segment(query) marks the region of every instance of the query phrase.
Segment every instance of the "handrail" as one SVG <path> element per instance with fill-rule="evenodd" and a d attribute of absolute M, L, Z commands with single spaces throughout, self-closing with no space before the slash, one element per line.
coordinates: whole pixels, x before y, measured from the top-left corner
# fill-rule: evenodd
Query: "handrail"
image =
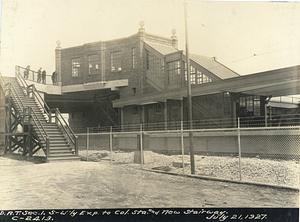
<path fill-rule="evenodd" d="M 10 89 L 14 89 L 12 91 L 15 97 L 15 94 L 17 98 L 18 97 L 17 99 L 16 97 L 16 100 L 21 110 L 25 108 L 25 107 L 21 99 L 14 86 L 12 83 L 9 83 L 10 87 Z"/>
<path fill-rule="evenodd" d="M 41 123 L 35 112 L 32 108 L 33 107 L 28 107 L 28 109 L 31 109 L 31 113 L 33 114 L 32 117 L 34 116 L 36 119 L 36 120 L 33 118 L 32 118 L 34 122 L 35 122 L 39 132 L 40 132 L 42 136 L 44 141 L 46 142 L 47 137 L 49 137 L 45 129 Z M 42 130 L 40 129 L 41 127 L 42 129 Z M 45 133 L 45 137 L 44 135 Z"/>
<path fill-rule="evenodd" d="M 34 84 L 28 85 L 21 74 L 17 71 L 15 72 L 17 79 L 19 79 L 21 83 L 27 90 L 27 92 L 28 96 L 30 92 L 31 92 L 36 96 L 38 96 L 38 98 L 37 100 L 48 116 L 50 119 L 50 115 L 49 113 L 50 109 L 46 102 L 44 100 L 41 96 L 39 92 L 37 90 Z M 17 70 L 17 67 L 20 68 L 19 66 L 16 66 L 16 68 Z M 43 105 L 42 103 L 43 101 Z M 31 91 L 30 90 L 31 88 Z"/>
<path fill-rule="evenodd" d="M 66 133 L 74 145 L 77 145 L 75 144 L 76 142 L 76 137 L 77 137 L 73 131 L 66 122 L 64 118 L 62 116 L 58 108 L 55 108 L 55 117 L 60 123 L 63 129 Z M 72 137 L 73 135 L 73 139 Z"/>
<path fill-rule="evenodd" d="M 28 89 L 32 88 L 32 90 L 30 90 L 34 93 L 35 97 L 37 95 L 39 97 L 38 101 L 43 108 L 45 112 L 49 115 L 50 108 L 49 107 L 47 104 L 38 92 L 34 84 L 32 84 L 28 86 Z M 41 103 L 42 100 L 44 104 Z M 44 108 L 46 107 L 47 109 Z"/>
<path fill-rule="evenodd" d="M 38 132 L 40 132 L 42 138 L 45 143 L 46 149 L 46 153 L 45 151 L 46 157 L 47 159 L 49 155 L 49 151 L 50 145 L 49 136 L 46 131 L 36 114 L 32 107 L 28 107 L 24 109 L 28 109 L 28 115 L 29 119 L 31 116 L 34 123 L 37 128 Z"/>
<path fill-rule="evenodd" d="M 28 81 L 32 81 L 41 84 L 48 85 L 53 85 L 52 80 L 51 82 L 52 76 L 53 75 L 46 75 L 46 83 L 38 82 L 37 82 L 38 76 L 38 72 L 35 71 L 30 69 L 28 75 L 29 76 L 25 79 Z M 26 71 L 27 69 L 27 68 L 19 66 L 16 65 L 15 68 L 15 73 L 23 77 L 24 80 L 23 74 L 22 76 L 21 71 L 21 70 Z"/>
<path fill-rule="evenodd" d="M 17 78 L 18 79 L 19 79 L 22 85 L 26 90 L 28 86 L 28 85 L 21 74 L 20 75 L 20 71 L 17 72 L 16 69 L 17 71 L 17 67 L 20 68 L 19 66 L 16 66 L 15 68 L 16 70 L 15 71 L 15 75 Z"/>

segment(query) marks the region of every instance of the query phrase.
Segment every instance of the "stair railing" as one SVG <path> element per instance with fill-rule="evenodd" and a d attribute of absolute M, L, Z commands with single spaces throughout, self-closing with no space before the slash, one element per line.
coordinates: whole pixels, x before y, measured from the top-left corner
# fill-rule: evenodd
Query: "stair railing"
<path fill-rule="evenodd" d="M 21 99 L 15 88 L 11 82 L 7 83 L 6 82 L 3 77 L 1 73 L 0 74 L 0 84 L 4 92 L 8 91 L 9 95 L 14 97 L 20 110 L 22 110 L 24 108 L 24 104 L 23 104 Z"/>
<path fill-rule="evenodd" d="M 6 83 L 0 71 L 0 85 L 4 92 L 5 92 L 5 90 L 6 86 L 5 88 Z"/>
<path fill-rule="evenodd" d="M 15 70 L 15 74 L 17 78 L 22 86 L 27 89 L 27 96 L 31 96 L 29 95 L 32 94 L 32 96 L 38 98 L 35 100 L 37 100 L 48 117 L 49 123 L 53 122 L 52 121 L 52 111 L 44 100 L 39 93 L 36 88 L 34 84 L 28 85 L 21 74 L 20 73 L 20 67 L 16 66 Z M 66 134 L 73 145 L 74 145 L 75 149 L 75 154 L 78 155 L 78 146 L 77 137 L 69 126 L 66 122 L 57 108 L 55 109 L 54 110 L 55 116 L 55 120 L 56 124 L 60 125 L 62 129 L 66 132 Z"/>
<path fill-rule="evenodd" d="M 27 96 L 30 97 L 30 94 L 32 94 L 31 97 L 35 97 L 38 102 L 48 117 L 49 120 L 50 118 L 50 109 L 46 102 L 44 100 L 41 96 L 39 92 L 37 90 L 34 84 L 28 85 L 22 75 L 21 76 L 19 69 L 21 68 L 18 66 L 16 66 L 16 70 L 15 73 L 17 80 L 19 80 L 21 87 L 25 88 L 27 92 Z"/>
<path fill-rule="evenodd" d="M 20 68 L 22 67 L 16 66 L 15 69 L 15 75 L 17 79 L 17 81 L 18 79 L 20 83 L 22 88 L 26 90 L 24 91 L 27 91 L 27 88 L 28 86 L 25 80 L 21 74 L 20 73 Z"/>
<path fill-rule="evenodd" d="M 75 149 L 75 154 L 78 155 L 78 141 L 77 143 L 78 138 L 74 133 L 73 131 L 66 122 L 62 115 L 61 114 L 58 108 L 54 108 L 56 109 L 51 109 L 51 113 L 54 113 L 55 115 L 55 123 L 61 127 L 68 137 L 70 142 L 74 145 Z"/>
<path fill-rule="evenodd" d="M 25 110 L 24 114 L 25 112 L 26 114 L 26 109 L 28 109 L 29 125 L 31 124 L 31 120 L 33 120 L 35 127 L 36 125 L 36 130 L 38 131 L 41 136 L 43 141 L 44 141 L 46 150 L 45 155 L 46 153 L 46 160 L 48 160 L 50 147 L 50 142 L 49 137 L 44 127 L 40 121 L 32 107 L 29 107 L 24 109 Z"/>
<path fill-rule="evenodd" d="M 50 109 L 46 102 L 44 100 L 41 96 L 39 92 L 37 90 L 34 84 L 32 84 L 27 87 L 27 91 L 28 97 L 31 93 L 32 94 L 31 98 L 32 97 L 38 98 L 35 100 L 38 101 L 39 104 L 42 108 L 44 112 L 48 116 L 48 120 L 50 120 Z"/>
<path fill-rule="evenodd" d="M 25 107 L 21 99 L 14 86 L 12 83 L 8 83 L 9 87 L 9 89 L 12 94 L 9 95 L 12 95 L 14 97 L 17 103 L 17 107 L 19 107 L 20 111 L 24 109 Z"/>

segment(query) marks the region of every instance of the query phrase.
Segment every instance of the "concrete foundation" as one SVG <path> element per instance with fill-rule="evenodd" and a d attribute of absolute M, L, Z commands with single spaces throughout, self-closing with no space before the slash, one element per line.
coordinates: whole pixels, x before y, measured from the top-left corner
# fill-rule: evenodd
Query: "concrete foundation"
<path fill-rule="evenodd" d="M 145 164 L 152 163 L 153 161 L 153 157 L 152 153 L 154 152 L 151 151 L 143 151 L 143 164 Z M 140 165 L 141 161 L 141 151 L 135 151 L 134 154 L 134 163 L 139 163 Z"/>

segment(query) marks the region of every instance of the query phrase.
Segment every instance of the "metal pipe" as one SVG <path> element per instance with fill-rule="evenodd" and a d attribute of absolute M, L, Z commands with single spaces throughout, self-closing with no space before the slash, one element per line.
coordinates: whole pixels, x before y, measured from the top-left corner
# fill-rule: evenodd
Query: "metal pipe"
<path fill-rule="evenodd" d="M 188 128 L 191 130 L 193 129 L 192 109 L 192 105 L 191 88 L 190 65 L 189 56 L 189 49 L 188 36 L 187 17 L 187 3 L 184 3 L 185 21 L 185 26 L 186 46 L 186 54 L 187 74 L 187 88 L 188 94 L 187 92 L 188 104 L 188 114 L 190 127 Z M 191 169 L 191 174 L 195 174 L 195 170 L 194 153 L 193 134 L 193 132 L 189 130 L 190 151 Z"/>

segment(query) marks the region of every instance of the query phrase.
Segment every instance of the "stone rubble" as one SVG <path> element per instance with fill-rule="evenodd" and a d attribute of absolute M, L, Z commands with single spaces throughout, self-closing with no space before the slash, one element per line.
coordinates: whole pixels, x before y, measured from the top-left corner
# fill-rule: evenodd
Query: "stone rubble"
<path fill-rule="evenodd" d="M 242 181 L 247 181 L 251 182 L 299 188 L 299 183 L 300 165 L 298 161 L 290 160 L 278 160 L 262 159 L 257 157 L 255 158 L 241 158 L 241 175 Z M 223 157 L 215 156 L 207 156 L 195 155 L 195 167 L 196 175 L 207 176 L 240 181 L 239 164 L 239 158 L 228 156 Z M 153 163 L 143 165 L 143 168 L 150 169 L 160 167 L 167 167 L 171 169 L 169 172 L 183 174 L 183 168 L 174 167 L 172 162 L 182 162 L 182 155 L 167 155 L 155 153 L 153 151 Z M 141 165 L 133 163 L 134 152 L 113 151 L 112 154 L 112 160 L 114 164 L 126 164 L 128 167 L 141 168 Z M 88 154 L 89 158 L 89 161 L 101 161 L 102 158 L 108 156 L 110 159 L 110 152 L 105 150 L 100 151 L 98 150 L 89 150 Z M 82 160 L 86 160 L 87 151 L 83 150 L 78 152 Z M 184 174 L 191 174 L 191 170 L 190 165 L 184 167 Z M 190 163 L 190 155 L 184 155 L 183 159 L 185 163 Z"/>

